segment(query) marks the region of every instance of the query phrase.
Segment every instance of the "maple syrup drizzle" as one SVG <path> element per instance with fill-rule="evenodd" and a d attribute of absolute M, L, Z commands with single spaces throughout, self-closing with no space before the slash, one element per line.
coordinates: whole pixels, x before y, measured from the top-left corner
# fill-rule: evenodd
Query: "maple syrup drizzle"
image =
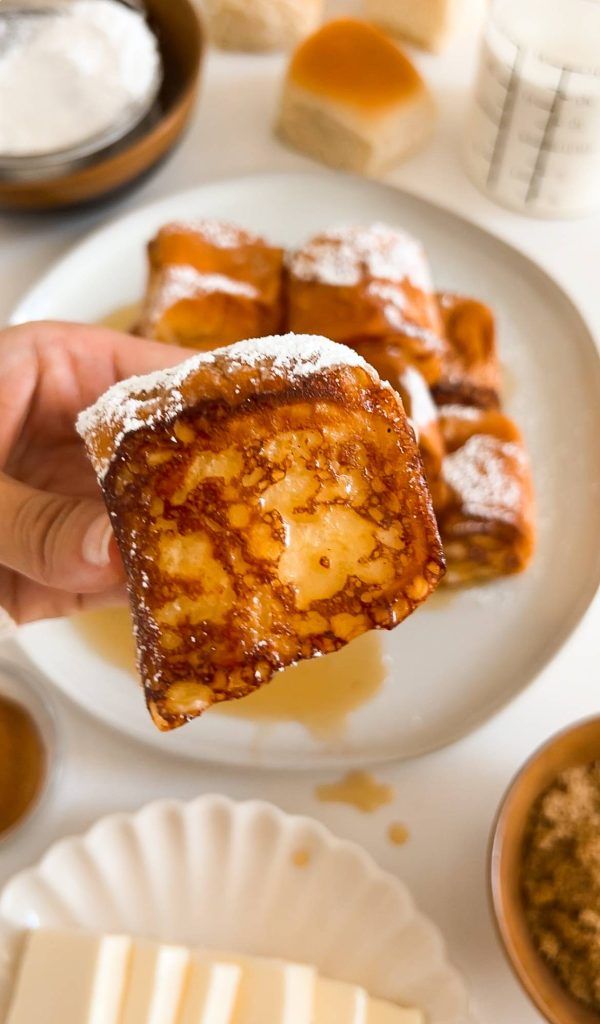
<path fill-rule="evenodd" d="M 47 759 L 45 747 L 36 725 L 29 713 L 22 705 L 8 698 L 0 696 L 0 835 L 13 827 L 25 816 L 41 791 L 47 769 Z"/>
<path fill-rule="evenodd" d="M 349 715 L 375 697 L 386 679 L 386 667 L 380 634 L 366 633 L 335 654 L 302 662 L 277 674 L 272 682 L 242 700 L 225 703 L 211 709 L 209 713 L 233 716 L 263 723 L 299 722 L 314 736 L 320 739 L 335 738 L 343 736 Z M 135 649 L 129 610 L 125 608 L 112 608 L 81 613 L 70 620 L 83 641 L 97 654 L 111 664 L 136 676 Z"/>
<path fill-rule="evenodd" d="M 109 313 L 98 321 L 99 325 L 123 332 L 131 332 L 134 328 L 139 318 L 142 303 L 136 302 L 119 307 Z"/>

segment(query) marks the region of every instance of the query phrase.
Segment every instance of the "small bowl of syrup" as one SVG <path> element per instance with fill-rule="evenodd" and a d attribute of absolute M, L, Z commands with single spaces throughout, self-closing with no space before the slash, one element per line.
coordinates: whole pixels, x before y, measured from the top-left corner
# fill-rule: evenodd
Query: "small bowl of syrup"
<path fill-rule="evenodd" d="M 27 823 L 43 802 L 56 771 L 57 751 L 57 738 L 55 716 L 46 696 L 34 679 L 23 667 L 4 659 L 0 659 L 0 844 Z"/>

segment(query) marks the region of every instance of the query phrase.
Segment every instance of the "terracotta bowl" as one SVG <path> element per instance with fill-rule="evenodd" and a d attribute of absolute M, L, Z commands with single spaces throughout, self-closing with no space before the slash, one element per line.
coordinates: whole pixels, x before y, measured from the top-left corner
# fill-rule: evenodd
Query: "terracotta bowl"
<path fill-rule="evenodd" d="M 490 854 L 491 899 L 498 929 L 508 959 L 517 977 L 534 1004 L 551 1024 L 599 1024 L 600 1016 L 572 998 L 560 984 L 536 950 L 527 928 L 520 890 L 520 870 L 523 838 L 530 810 L 537 797 L 559 773 L 565 769 L 600 758 L 600 717 L 582 721 L 555 736 L 534 753 L 511 783 L 501 805 L 492 835 Z"/>
<path fill-rule="evenodd" d="M 151 112 L 139 126 L 121 140 L 80 161 L 73 162 L 68 168 L 53 171 L 52 176 L 32 177 L 22 180 L 10 180 L 6 177 L 0 178 L 0 207 L 16 209 L 44 210 L 75 205 L 100 198 L 130 183 L 150 169 L 171 150 L 182 133 L 193 110 L 202 62 L 204 43 L 203 31 L 193 0 L 146 0 L 148 19 L 158 38 L 163 62 L 163 81 L 158 98 Z"/>

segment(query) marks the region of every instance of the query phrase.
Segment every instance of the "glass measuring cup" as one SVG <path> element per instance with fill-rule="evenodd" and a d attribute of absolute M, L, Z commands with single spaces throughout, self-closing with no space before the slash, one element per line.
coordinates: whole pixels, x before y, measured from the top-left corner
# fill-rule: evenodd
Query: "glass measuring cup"
<path fill-rule="evenodd" d="M 493 199 L 520 212 L 539 217 L 574 217 L 600 209 L 600 0 L 495 0 L 484 31 L 480 65 L 469 116 L 465 155 L 467 170 L 474 183 Z"/>

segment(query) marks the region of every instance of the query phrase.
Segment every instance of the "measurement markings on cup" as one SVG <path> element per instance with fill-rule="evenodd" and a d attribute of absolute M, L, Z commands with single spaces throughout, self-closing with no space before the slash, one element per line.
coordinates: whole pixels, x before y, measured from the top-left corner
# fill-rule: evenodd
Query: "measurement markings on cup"
<path fill-rule="evenodd" d="M 558 85 L 548 116 L 544 130 L 538 149 L 531 177 L 528 186 L 525 198 L 525 203 L 531 203 L 539 197 L 540 188 L 543 180 L 556 131 L 560 124 L 560 117 L 562 105 L 567 99 L 566 90 L 570 73 L 568 69 L 562 67 Z"/>
<path fill-rule="evenodd" d="M 495 79 L 505 91 L 500 113 L 499 119 L 496 123 L 497 131 L 490 162 L 487 180 L 488 187 L 493 186 L 497 181 L 505 154 L 507 141 L 514 109 L 519 90 L 521 79 L 521 72 L 524 55 L 520 47 L 517 47 L 507 84 L 498 75 L 494 74 Z"/>

